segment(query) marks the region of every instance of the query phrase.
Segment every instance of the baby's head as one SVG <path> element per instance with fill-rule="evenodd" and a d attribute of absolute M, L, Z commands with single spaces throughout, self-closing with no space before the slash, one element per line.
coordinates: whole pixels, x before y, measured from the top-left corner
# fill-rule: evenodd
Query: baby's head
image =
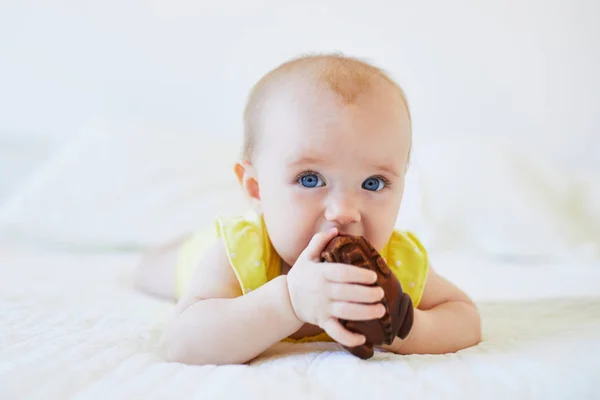
<path fill-rule="evenodd" d="M 293 265 L 314 234 L 336 226 L 341 233 L 364 236 L 380 251 L 392 233 L 402 200 L 411 144 L 411 123 L 407 103 L 402 89 L 377 68 L 358 60 L 336 55 L 300 57 L 282 65 L 270 72 L 255 85 L 249 97 L 244 117 L 244 145 L 241 159 L 234 169 L 244 190 L 263 215 L 270 239 L 276 251 L 288 265 Z"/>

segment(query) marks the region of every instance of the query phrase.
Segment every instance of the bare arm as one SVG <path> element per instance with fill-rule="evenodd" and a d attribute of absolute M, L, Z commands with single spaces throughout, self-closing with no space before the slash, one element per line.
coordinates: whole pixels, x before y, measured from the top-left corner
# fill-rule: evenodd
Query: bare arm
<path fill-rule="evenodd" d="M 223 245 L 220 241 L 207 252 L 202 260 L 187 291 L 176 306 L 176 314 L 167 329 L 165 340 L 169 360 L 191 364 L 239 364 L 249 361 L 279 341 L 295 332 L 302 326 L 302 322 L 296 317 L 291 304 L 285 275 L 276 278 L 252 292 L 243 296 L 238 282 L 226 256 Z"/>
<path fill-rule="evenodd" d="M 454 352 L 478 344 L 481 340 L 481 323 L 478 311 L 474 303 L 464 292 L 429 268 L 429 274 L 421 302 L 415 311 L 413 327 L 408 337 L 404 340 L 397 339 L 389 346 L 381 346 L 385 349 L 401 354 L 441 354 Z"/>

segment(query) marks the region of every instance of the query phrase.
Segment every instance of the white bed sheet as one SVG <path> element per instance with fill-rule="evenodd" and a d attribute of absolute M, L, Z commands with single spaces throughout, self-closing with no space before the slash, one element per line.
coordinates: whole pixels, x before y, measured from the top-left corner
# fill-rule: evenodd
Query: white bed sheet
<path fill-rule="evenodd" d="M 379 352 L 371 360 L 363 361 L 353 357 L 334 344 L 278 344 L 250 364 L 243 366 L 188 366 L 164 361 L 159 345 L 162 331 L 173 305 L 132 291 L 132 270 L 139 257 L 131 254 L 84 255 L 34 252 L 0 247 L 0 399 L 106 398 L 249 399 L 309 397 L 313 399 L 350 398 L 386 399 L 465 398 L 590 399 L 600 397 L 600 268 L 593 266 L 514 265 L 461 256 L 440 256 L 435 259 L 438 269 L 467 289 L 479 303 L 484 321 L 484 341 L 478 346 L 454 354 L 434 356 L 426 355 L 401 356 Z M 535 299 L 527 288 L 537 282 Z"/>

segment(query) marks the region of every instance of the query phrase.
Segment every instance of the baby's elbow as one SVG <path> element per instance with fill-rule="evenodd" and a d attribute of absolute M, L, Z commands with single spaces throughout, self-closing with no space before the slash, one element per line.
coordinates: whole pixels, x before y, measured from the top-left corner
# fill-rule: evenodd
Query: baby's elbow
<path fill-rule="evenodd" d="M 174 324 L 167 328 L 163 342 L 165 358 L 168 362 L 172 362 L 193 365 L 204 365 L 211 364 L 202 356 L 202 352 L 198 352 L 198 344 L 190 340 L 189 336 L 180 330 Z"/>
<path fill-rule="evenodd" d="M 174 327 L 168 327 L 165 333 L 164 338 L 163 345 L 165 357 L 168 362 L 172 362 L 188 364 L 187 360 L 189 352 L 186 348 L 185 343 L 181 339 L 179 333 L 175 331 Z"/>
<path fill-rule="evenodd" d="M 480 312 L 476 305 L 474 303 L 471 305 L 472 309 L 472 330 L 471 343 L 469 347 L 477 345 L 482 342 L 482 324 Z"/>
<path fill-rule="evenodd" d="M 166 344 L 166 361 L 171 362 L 180 363 L 188 365 L 215 365 L 216 363 L 198 353 L 197 349 L 192 349 L 183 342 L 171 341 Z"/>
<path fill-rule="evenodd" d="M 182 343 L 172 339 L 165 340 L 165 347 L 166 359 L 168 362 L 172 362 L 186 364 L 191 364 L 189 357 L 190 352 L 188 351 Z"/>
<path fill-rule="evenodd" d="M 171 345 L 167 345 L 166 352 L 166 361 L 176 363 L 189 364 L 185 356 L 185 352 L 182 352 L 181 349 L 175 346 Z"/>
<path fill-rule="evenodd" d="M 202 366 L 207 365 L 220 365 L 243 364 L 247 361 L 231 357 L 234 355 L 219 350 L 197 337 L 192 337 L 185 332 L 171 330 L 167 333 L 164 341 L 165 353 L 165 357 L 168 362 L 183 363 L 181 364 Z"/>

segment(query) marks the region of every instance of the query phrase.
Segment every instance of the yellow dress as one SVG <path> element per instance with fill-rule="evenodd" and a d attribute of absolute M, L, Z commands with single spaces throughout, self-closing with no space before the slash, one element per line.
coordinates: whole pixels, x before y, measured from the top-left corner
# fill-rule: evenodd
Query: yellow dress
<path fill-rule="evenodd" d="M 280 275 L 281 259 L 275 251 L 266 233 L 266 229 L 261 215 L 254 212 L 249 212 L 243 216 L 227 217 L 216 217 L 214 229 L 198 230 L 179 248 L 177 271 L 177 295 L 181 296 L 189 283 L 201 257 L 206 249 L 219 239 L 223 240 L 228 258 L 244 294 L 256 289 Z M 404 292 L 410 296 L 415 307 L 419 305 L 423 293 L 429 265 L 427 251 L 415 235 L 410 232 L 394 230 L 389 240 L 380 253 L 400 282 Z M 300 340 L 285 339 L 292 342 L 333 341 L 326 333 L 304 338 Z"/>

